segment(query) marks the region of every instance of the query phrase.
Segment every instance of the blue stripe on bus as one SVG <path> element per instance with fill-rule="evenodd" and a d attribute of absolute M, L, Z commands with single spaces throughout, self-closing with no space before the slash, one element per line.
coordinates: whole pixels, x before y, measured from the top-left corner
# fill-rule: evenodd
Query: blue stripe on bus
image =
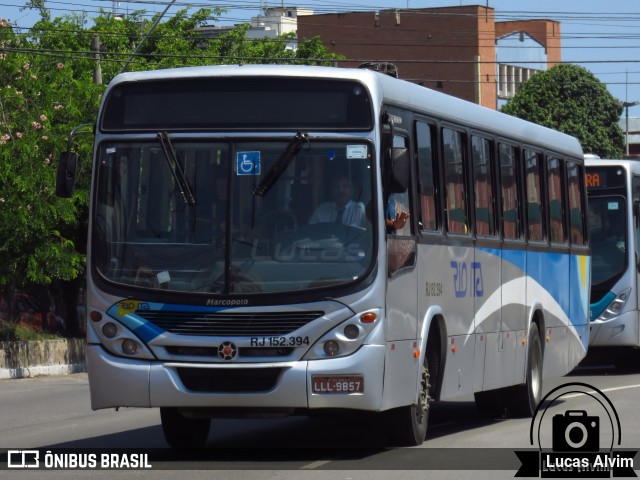
<path fill-rule="evenodd" d="M 134 312 L 130 312 L 125 315 L 119 315 L 119 307 L 120 301 L 108 309 L 108 314 L 119 321 L 138 336 L 142 340 L 146 343 L 148 343 L 159 336 L 167 331 L 151 322 L 141 317 Z M 210 313 L 233 309 L 237 307 L 221 307 L 171 304 L 151 303 L 140 302 L 138 306 L 145 305 L 141 310 L 147 310 L 183 312 L 201 312 Z"/>
<path fill-rule="evenodd" d="M 146 343 L 148 343 L 166 331 L 150 322 L 146 321 L 143 324 L 133 329 L 133 332 Z"/>
<path fill-rule="evenodd" d="M 582 270 L 579 256 L 555 253 L 526 251 L 522 250 L 505 250 L 482 248 L 477 249 L 481 251 L 497 257 L 513 265 L 543 287 L 557 303 L 573 325 L 584 325 L 589 313 L 585 310 L 588 306 L 587 298 L 589 287 L 586 283 L 588 278 Z M 558 272 L 567 272 L 569 269 L 569 278 L 566 278 Z M 565 288 L 568 281 L 569 289 Z M 580 301 L 576 301 L 579 297 Z"/>
<path fill-rule="evenodd" d="M 601 315 L 611 302 L 615 299 L 615 295 L 611 292 L 609 292 L 603 296 L 602 299 L 597 302 L 591 303 L 590 308 L 590 321 L 594 321 Z"/>

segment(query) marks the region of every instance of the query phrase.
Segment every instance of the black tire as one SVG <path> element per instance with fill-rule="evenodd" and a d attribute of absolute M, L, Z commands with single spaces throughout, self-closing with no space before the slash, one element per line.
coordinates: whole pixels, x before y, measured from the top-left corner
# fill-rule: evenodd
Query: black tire
<path fill-rule="evenodd" d="M 169 407 L 161 407 L 160 413 L 163 432 L 167 443 L 173 448 L 200 448 L 204 446 L 207 440 L 210 428 L 210 419 L 206 418 L 189 418 L 182 415 L 177 408 Z"/>
<path fill-rule="evenodd" d="M 509 400 L 509 411 L 512 416 L 521 417 L 532 417 L 542 397 L 543 381 L 542 371 L 543 367 L 543 356 L 542 345 L 537 324 L 532 323 L 530 327 L 527 343 L 527 367 L 525 383 L 507 389 L 506 396 Z"/>
<path fill-rule="evenodd" d="M 422 444 L 426 436 L 430 406 L 429 407 L 431 386 L 430 383 L 430 376 L 427 359 L 425 357 L 422 368 L 417 403 L 410 405 L 397 408 L 384 413 L 386 417 L 387 431 L 393 446 L 416 446 Z"/>

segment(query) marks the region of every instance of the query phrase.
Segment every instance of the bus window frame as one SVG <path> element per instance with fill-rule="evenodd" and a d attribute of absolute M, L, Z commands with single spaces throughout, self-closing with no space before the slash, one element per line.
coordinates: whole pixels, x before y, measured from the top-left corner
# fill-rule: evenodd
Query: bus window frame
<path fill-rule="evenodd" d="M 495 153 L 497 170 L 496 175 L 498 180 L 497 185 L 497 190 L 498 194 L 497 199 L 500 238 L 505 246 L 511 245 L 519 249 L 528 244 L 525 229 L 525 224 L 522 205 L 523 205 L 524 181 L 521 170 L 522 166 L 522 156 L 523 144 L 507 138 L 499 136 L 495 138 Z M 505 237 L 504 218 L 503 192 L 502 188 L 503 184 L 502 167 L 500 156 L 500 145 L 505 145 L 514 148 L 514 182 L 516 186 L 517 221 L 519 222 L 519 234 L 514 238 L 509 238 Z"/>
<path fill-rule="evenodd" d="M 469 170 L 470 183 L 474 187 L 471 189 L 472 195 L 470 202 L 473 207 L 471 213 L 473 217 L 473 234 L 476 239 L 482 241 L 496 241 L 501 239 L 501 221 L 498 208 L 498 198 L 497 191 L 499 186 L 498 173 L 496 168 L 497 160 L 496 140 L 494 136 L 490 135 L 485 132 L 474 130 L 468 131 L 468 142 L 469 160 L 471 167 Z M 491 203 L 493 210 L 493 214 L 494 230 L 493 234 L 486 235 L 477 233 L 476 203 L 475 170 L 473 160 L 472 140 L 473 136 L 489 142 L 489 159 L 490 171 L 491 193 Z"/>
<path fill-rule="evenodd" d="M 413 168 L 415 169 L 414 182 L 416 204 L 414 206 L 416 212 L 420 212 L 420 219 L 422 219 L 422 205 L 420 197 L 421 193 L 418 188 L 420 181 L 420 163 L 419 150 L 417 145 L 418 139 L 417 128 L 419 122 L 429 127 L 429 132 L 431 144 L 431 164 L 433 175 L 433 183 L 434 193 L 433 193 L 436 228 L 432 230 L 428 230 L 420 228 L 420 222 L 417 222 L 416 231 L 419 237 L 442 237 L 444 229 L 441 194 L 442 188 L 440 174 L 439 155 L 440 143 L 438 133 L 438 122 L 431 118 L 415 114 L 412 121 L 413 127 Z"/>
<path fill-rule="evenodd" d="M 547 192 L 546 198 L 548 202 L 547 208 L 548 216 L 548 228 L 549 244 L 551 248 L 560 249 L 564 251 L 569 250 L 571 246 L 568 231 L 568 203 L 567 192 L 568 186 L 567 181 L 566 156 L 549 151 L 545 153 L 544 169 L 545 169 Z M 560 203 L 562 207 L 562 222 L 564 237 L 562 242 L 554 241 L 551 232 L 551 207 L 549 193 L 550 182 L 549 179 L 549 161 L 553 159 L 558 160 L 560 168 L 560 185 L 562 198 Z"/>
<path fill-rule="evenodd" d="M 581 208 L 583 244 L 573 243 L 570 233 L 568 236 L 571 251 L 584 251 L 589 249 L 590 241 L 589 235 L 588 220 L 587 188 L 586 185 L 586 166 L 584 161 L 566 156 L 565 161 L 567 169 L 566 179 L 567 185 L 567 208 L 569 213 L 568 217 L 569 225 L 569 233 L 572 227 L 571 220 L 569 193 L 569 186 L 568 163 L 571 162 L 579 169 L 579 176 L 583 180 L 578 183 L 581 193 Z M 580 175 L 581 170 L 582 175 Z"/>
<path fill-rule="evenodd" d="M 442 214 L 442 229 L 445 236 L 454 239 L 458 239 L 464 241 L 473 239 L 473 216 L 472 209 L 470 205 L 470 189 L 469 185 L 470 181 L 469 166 L 469 130 L 460 125 L 448 122 L 439 122 L 437 131 L 438 145 L 438 158 L 437 162 L 439 168 L 442 188 L 440 194 L 440 198 Z M 453 233 L 449 231 L 448 196 L 445 175 L 445 164 L 444 147 L 445 149 L 443 134 L 444 129 L 448 129 L 461 135 L 462 158 L 461 160 L 463 183 L 463 200 L 466 216 L 464 226 L 467 232 L 463 233 Z"/>
<path fill-rule="evenodd" d="M 525 237 L 528 244 L 537 247 L 544 247 L 548 246 L 550 241 L 549 228 L 549 223 L 547 220 L 547 212 L 549 211 L 547 189 L 546 175 L 545 164 L 545 153 L 543 149 L 529 144 L 522 144 L 521 154 L 522 162 L 524 190 L 523 197 L 525 205 L 527 205 L 528 193 L 526 178 L 527 169 L 525 152 L 531 152 L 536 154 L 539 164 L 539 171 L 541 218 L 543 233 L 543 240 L 532 240 L 530 237 L 528 208 L 525 208 L 524 214 L 525 220 Z"/>

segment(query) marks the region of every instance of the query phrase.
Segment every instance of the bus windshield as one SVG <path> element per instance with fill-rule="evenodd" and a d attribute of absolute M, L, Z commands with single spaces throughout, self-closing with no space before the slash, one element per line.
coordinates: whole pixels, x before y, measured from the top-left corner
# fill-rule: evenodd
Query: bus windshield
<path fill-rule="evenodd" d="M 592 282 L 594 286 L 607 282 L 621 275 L 626 270 L 627 254 L 626 217 L 625 198 L 620 196 L 590 196 L 588 203 L 589 211 L 589 219 L 592 253 Z"/>
<path fill-rule="evenodd" d="M 371 145 L 366 141 L 305 140 L 291 154 L 291 139 L 262 141 L 212 142 L 180 139 L 159 133 L 158 138 L 133 142 L 106 142 L 100 145 L 94 212 L 92 254 L 94 268 L 107 281 L 128 286 L 191 293 L 243 294 L 293 291 L 339 285 L 358 280 L 368 272 L 374 257 L 372 225 L 366 211 L 372 196 Z M 271 187 L 256 194 L 263 177 L 273 175 Z M 283 154 L 293 157 L 282 162 Z M 274 174 L 279 165 L 284 169 Z"/>

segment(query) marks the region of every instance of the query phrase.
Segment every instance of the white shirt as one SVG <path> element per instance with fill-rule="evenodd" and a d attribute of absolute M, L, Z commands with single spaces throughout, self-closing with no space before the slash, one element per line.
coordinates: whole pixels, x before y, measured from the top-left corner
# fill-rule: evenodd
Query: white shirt
<path fill-rule="evenodd" d="M 338 223 L 350 226 L 365 228 L 365 205 L 361 202 L 349 201 L 344 207 L 340 221 L 336 221 L 338 214 L 338 208 L 334 202 L 326 202 L 319 205 L 314 212 L 309 220 L 309 224 L 320 223 Z"/>

